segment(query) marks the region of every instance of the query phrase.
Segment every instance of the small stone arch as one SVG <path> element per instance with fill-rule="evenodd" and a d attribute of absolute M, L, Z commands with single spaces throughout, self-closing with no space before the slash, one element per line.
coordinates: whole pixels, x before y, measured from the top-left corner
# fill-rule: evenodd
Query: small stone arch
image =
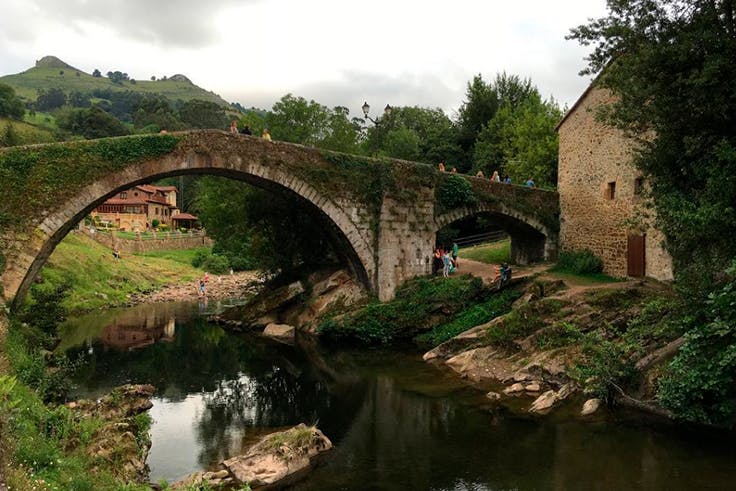
<path fill-rule="evenodd" d="M 493 218 L 495 222 L 505 229 L 511 238 L 511 258 L 514 263 L 523 265 L 535 262 L 553 260 L 557 257 L 557 232 L 548 227 L 536 217 L 514 209 L 500 202 L 491 202 L 469 207 L 459 207 L 436 217 L 434 227 L 436 233 L 443 228 L 455 222 L 472 217 L 485 215 Z"/>

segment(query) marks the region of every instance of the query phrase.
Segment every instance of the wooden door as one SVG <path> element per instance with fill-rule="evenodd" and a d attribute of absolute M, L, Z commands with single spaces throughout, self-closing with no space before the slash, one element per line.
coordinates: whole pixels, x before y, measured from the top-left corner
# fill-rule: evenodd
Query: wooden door
<path fill-rule="evenodd" d="M 627 275 L 633 277 L 641 277 L 645 276 L 645 235 L 628 235 L 627 260 Z"/>

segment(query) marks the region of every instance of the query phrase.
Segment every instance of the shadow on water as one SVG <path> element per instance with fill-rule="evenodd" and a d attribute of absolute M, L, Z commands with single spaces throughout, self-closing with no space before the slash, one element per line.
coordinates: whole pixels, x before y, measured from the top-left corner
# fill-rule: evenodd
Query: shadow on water
<path fill-rule="evenodd" d="M 736 454 L 728 438 L 645 424 L 641 420 L 585 422 L 581 420 L 521 417 L 485 403 L 481 394 L 453 375 L 423 363 L 417 354 L 388 350 L 339 350 L 324 348 L 309 340 L 290 346 L 257 337 L 227 333 L 218 326 L 206 323 L 199 314 L 216 307 L 193 304 L 157 304 L 92 314 L 72 320 L 63 329 L 62 349 L 87 361 L 76 376 L 79 397 L 96 397 L 123 383 L 149 383 L 155 386 L 150 464 L 152 480 L 175 479 L 199 469 L 210 468 L 223 459 L 235 455 L 265 433 L 302 422 L 317 423 L 336 445 L 307 479 L 292 488 L 300 490 L 425 489 L 446 490 L 547 489 L 726 489 L 736 478 Z"/>

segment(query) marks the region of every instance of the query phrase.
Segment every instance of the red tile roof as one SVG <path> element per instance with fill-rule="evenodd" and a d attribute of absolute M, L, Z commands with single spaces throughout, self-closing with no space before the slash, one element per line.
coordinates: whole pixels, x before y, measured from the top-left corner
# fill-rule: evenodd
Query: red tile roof
<path fill-rule="evenodd" d="M 187 213 L 181 213 L 171 216 L 172 221 L 173 220 L 198 220 L 198 217 L 195 216 Z"/>
<path fill-rule="evenodd" d="M 153 203 L 165 205 L 171 207 L 175 207 L 175 205 L 171 205 L 164 197 L 160 196 L 152 196 L 148 198 L 147 197 L 147 201 Z"/>
<path fill-rule="evenodd" d="M 178 188 L 175 186 L 151 186 L 159 190 L 164 192 L 173 191 L 178 191 Z"/>
<path fill-rule="evenodd" d="M 156 190 L 155 186 L 144 184 L 142 185 L 135 186 L 135 188 L 139 189 L 147 193 L 151 194 L 155 194 Z"/>
<path fill-rule="evenodd" d="M 133 198 L 127 199 L 115 198 L 111 198 L 106 201 L 102 204 L 108 204 L 113 205 L 117 204 L 122 205 L 144 205 L 148 204 L 147 201 L 142 198 Z"/>

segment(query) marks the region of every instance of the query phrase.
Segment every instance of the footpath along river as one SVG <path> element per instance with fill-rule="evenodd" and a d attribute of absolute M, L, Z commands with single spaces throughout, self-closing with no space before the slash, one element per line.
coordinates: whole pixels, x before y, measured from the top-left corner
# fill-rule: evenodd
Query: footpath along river
<path fill-rule="evenodd" d="M 237 454 L 263 434 L 301 423 L 316 424 L 336 445 L 307 478 L 289 489 L 304 490 L 545 490 L 549 489 L 648 490 L 732 489 L 736 478 L 736 452 L 732 435 L 657 423 L 623 412 L 586 421 L 564 411 L 547 417 L 533 417 L 499 407 L 486 400 L 483 393 L 445 370 L 423 363 L 419 353 L 394 349 L 342 349 L 320 346 L 308 339 L 292 347 L 255 336 L 229 333 L 202 318 L 219 306 L 213 302 L 206 306 L 198 303 L 149 304 L 94 313 L 69 320 L 62 328 L 62 349 L 84 360 L 75 380 L 77 397 L 94 398 L 123 383 L 149 383 L 157 387 L 152 407 L 152 446 L 148 460 L 152 481 L 175 480 L 197 470 L 212 468 L 221 460 Z"/>

